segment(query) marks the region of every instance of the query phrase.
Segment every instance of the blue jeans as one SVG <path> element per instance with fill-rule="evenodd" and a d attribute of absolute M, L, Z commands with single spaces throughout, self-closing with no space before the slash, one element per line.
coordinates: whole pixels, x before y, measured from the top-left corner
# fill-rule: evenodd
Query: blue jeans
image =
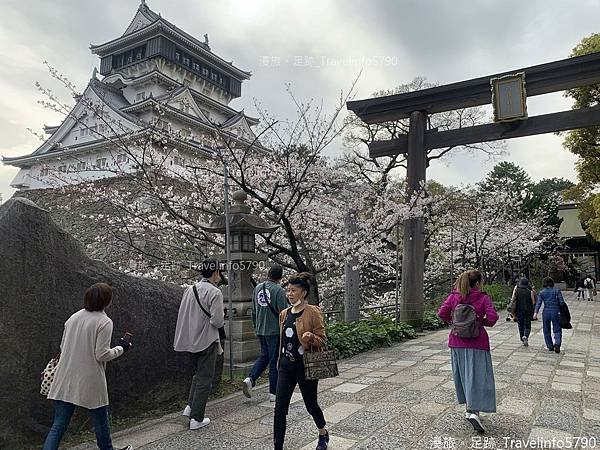
<path fill-rule="evenodd" d="M 62 438 L 69 424 L 75 408 L 74 404 L 56 400 L 54 402 L 54 420 L 51 428 L 47 436 L 42 450 L 58 450 Z M 88 411 L 93 421 L 97 444 L 100 450 L 113 450 L 108 417 L 108 407 L 104 406 L 96 409 L 89 409 Z"/>
<path fill-rule="evenodd" d="M 554 345 L 561 346 L 562 336 L 562 329 L 560 325 L 559 319 L 559 315 L 558 310 L 554 312 L 549 312 L 543 315 L 543 330 L 545 342 L 548 349 L 551 350 L 553 349 Z M 551 331 L 551 326 L 554 333 L 554 343 L 553 341 Z"/>
<path fill-rule="evenodd" d="M 255 385 L 256 381 L 264 371 L 267 366 L 269 367 L 269 392 L 272 394 L 276 394 L 277 382 L 278 375 L 277 364 L 279 345 L 279 335 L 273 335 L 271 336 L 257 336 L 260 342 L 261 348 L 261 354 L 255 362 L 249 374 L 253 386 Z"/>

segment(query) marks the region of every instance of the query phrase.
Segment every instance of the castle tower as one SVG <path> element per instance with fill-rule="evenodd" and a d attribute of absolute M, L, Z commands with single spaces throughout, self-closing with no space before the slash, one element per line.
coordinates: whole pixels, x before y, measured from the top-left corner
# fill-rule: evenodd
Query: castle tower
<path fill-rule="evenodd" d="M 252 75 L 236 67 L 211 51 L 207 35 L 200 41 L 157 14 L 143 0 L 123 35 L 105 43 L 91 46 L 91 52 L 100 57 L 100 79 L 96 70 L 83 93 L 76 97 L 76 104 L 60 125 L 44 127 L 48 137 L 32 154 L 15 157 L 2 157 L 3 163 L 21 168 L 10 186 L 20 190 L 49 188 L 114 176 L 139 170 L 139 160 L 116 143 L 133 142 L 158 129 L 168 131 L 169 147 L 178 149 L 164 157 L 171 170 L 183 170 L 187 158 L 201 156 L 211 157 L 213 151 L 204 138 L 217 128 L 231 139 L 250 143 L 255 137 L 252 129 L 259 121 L 228 106 L 232 100 L 241 96 L 241 83 Z"/>

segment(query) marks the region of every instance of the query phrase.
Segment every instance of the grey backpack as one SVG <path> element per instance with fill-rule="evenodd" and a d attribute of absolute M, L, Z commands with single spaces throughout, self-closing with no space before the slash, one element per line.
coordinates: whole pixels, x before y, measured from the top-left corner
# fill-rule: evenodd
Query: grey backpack
<path fill-rule="evenodd" d="M 452 313 L 452 324 L 451 333 L 455 336 L 461 338 L 475 338 L 479 336 L 480 332 L 480 326 L 475 309 L 472 305 L 464 303 L 457 304 Z"/>

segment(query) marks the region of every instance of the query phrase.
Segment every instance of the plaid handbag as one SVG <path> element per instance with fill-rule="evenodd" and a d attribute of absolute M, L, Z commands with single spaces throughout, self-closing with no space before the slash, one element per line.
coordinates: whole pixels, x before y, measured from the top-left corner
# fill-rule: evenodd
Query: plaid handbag
<path fill-rule="evenodd" d="M 50 360 L 43 371 L 42 371 L 40 375 L 41 381 L 41 385 L 40 394 L 47 398 L 51 385 L 54 379 L 54 377 L 59 360 L 59 358 L 55 357 Z"/>
<path fill-rule="evenodd" d="M 304 352 L 303 357 L 305 376 L 305 380 L 318 380 L 338 376 L 339 374 L 336 358 L 335 351 L 326 349 L 319 351 Z"/>

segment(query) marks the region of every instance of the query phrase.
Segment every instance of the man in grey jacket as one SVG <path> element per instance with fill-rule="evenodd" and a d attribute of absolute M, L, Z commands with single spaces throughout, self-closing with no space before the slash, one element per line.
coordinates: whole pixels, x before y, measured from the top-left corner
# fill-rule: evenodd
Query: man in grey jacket
<path fill-rule="evenodd" d="M 201 266 L 202 280 L 192 286 L 188 287 L 184 293 L 179 310 L 174 340 L 174 350 L 180 352 L 190 352 L 196 369 L 191 384 L 188 400 L 188 404 L 183 412 L 184 416 L 190 417 L 190 429 L 195 430 L 210 424 L 210 419 L 204 416 L 206 405 L 210 391 L 215 369 L 216 358 L 221 349 L 218 329 L 224 325 L 223 295 L 216 285 L 220 277 L 217 261 L 212 260 L 204 260 Z"/>

